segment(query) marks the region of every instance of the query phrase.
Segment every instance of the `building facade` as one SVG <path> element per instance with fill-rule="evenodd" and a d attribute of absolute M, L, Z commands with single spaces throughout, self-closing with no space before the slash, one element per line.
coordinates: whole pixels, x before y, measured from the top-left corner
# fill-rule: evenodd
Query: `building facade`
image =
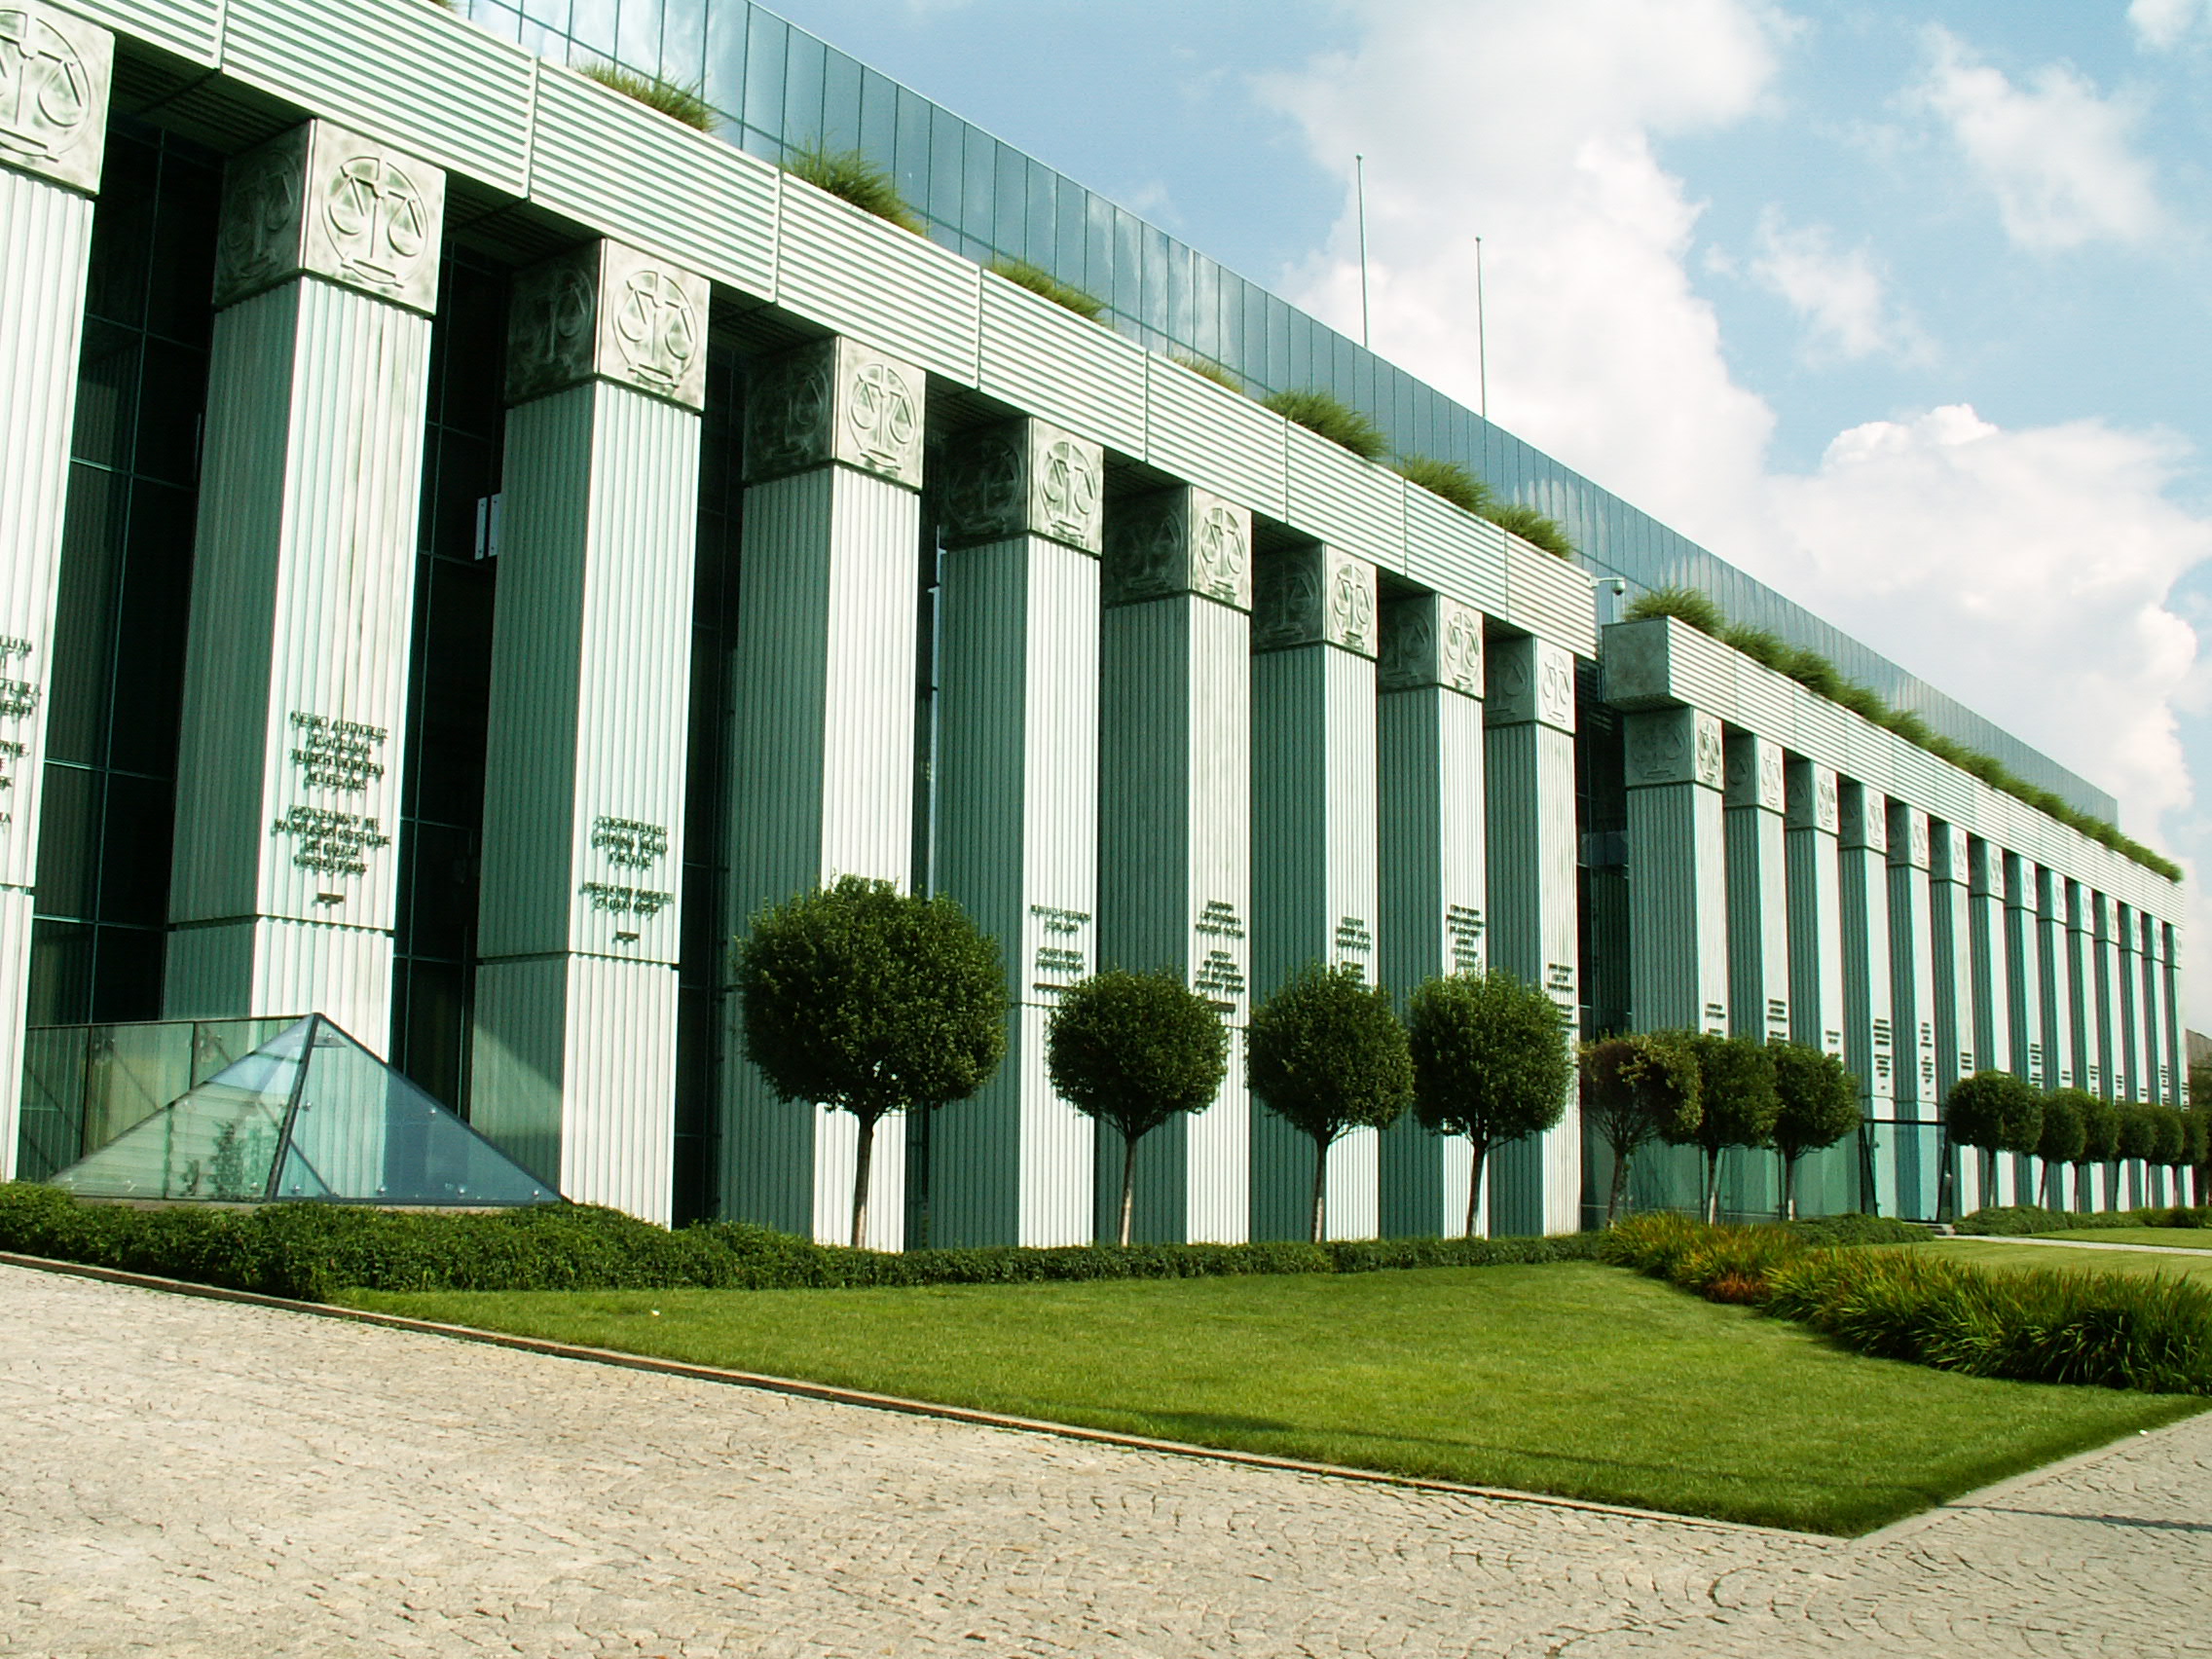
<path fill-rule="evenodd" d="M 75 1067 L 125 1071 L 155 1026 L 328 1014 L 567 1194 L 662 1221 L 721 1214 L 839 1237 L 856 1152 L 850 1119 L 773 1099 L 736 1044 L 726 943 L 762 905 L 842 873 L 954 894 L 1003 945 L 1014 1006 L 1006 1063 L 983 1092 L 874 1165 L 875 1241 L 1071 1243 L 1095 1236 L 1108 1198 L 1094 1130 L 1050 1089 L 1043 1033 L 1058 991 L 1100 965 L 1172 966 L 1218 1002 L 1232 1027 L 1303 962 L 1352 963 L 1388 985 L 1492 964 L 1547 988 L 1577 1031 L 1680 1026 L 1794 1038 L 1841 1054 L 1865 1084 L 1866 1131 L 1813 1171 L 1817 1205 L 1934 1213 L 1947 1084 L 1988 1066 L 2128 1099 L 2179 1100 L 2179 891 L 2163 876 L 1674 619 L 1599 625 L 1602 579 L 1697 580 L 2083 809 L 2113 810 L 2082 781 L 1417 383 L 1167 244 L 1056 179 L 845 63 L 744 0 L 657 7 L 649 50 L 479 0 L 470 16 L 419 0 L 0 0 L 0 478 L 15 508 L 0 531 L 0 1069 L 25 1086 L 0 1122 L 0 1161 L 35 1176 L 95 1132 L 67 1109 Z M 1305 1147 L 1247 1098 L 1234 1074 L 1220 1101 L 1146 1143 L 1136 1215 L 1145 1237 L 1231 1239 L 1300 1235 Z M 1585 556 L 1562 562 L 1193 371 L 1180 351 L 1224 361 L 1257 387 L 1325 386 L 1371 410 L 1405 451 L 1448 455 L 1567 521 Z M 1464 1157 L 1406 1124 L 1331 1150 L 1331 1228 L 1345 1235 L 1444 1232 L 1463 1202 Z M 1592 1163 L 1572 1109 L 1558 1129 L 1494 1160 L 1486 1205 L 1495 1232 L 1579 1226 Z M 750 152 L 839 137 L 847 117 L 926 206 L 926 237 L 870 217 Z M 711 97 L 740 62 L 727 140 L 692 130 L 562 65 L 596 51 L 682 80 L 694 46 Z M 1107 321 L 1083 318 L 984 269 L 1000 253 L 1106 280 Z M 2162 1197 L 2159 1171 L 2132 1166 L 2064 1197 L 2101 1205 Z M 1745 1159 L 1730 1202 L 1771 1205 L 1773 1171 Z M 2049 1172 L 2008 1159 L 2004 1195 L 2047 1193 Z"/>

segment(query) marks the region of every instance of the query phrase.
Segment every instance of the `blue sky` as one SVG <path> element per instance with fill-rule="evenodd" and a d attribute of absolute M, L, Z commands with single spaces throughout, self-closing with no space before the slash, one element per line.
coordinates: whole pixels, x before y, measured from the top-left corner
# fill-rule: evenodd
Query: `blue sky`
<path fill-rule="evenodd" d="M 1351 153 L 1366 153 L 1376 349 L 1473 403 L 1472 237 L 1483 236 L 1493 417 L 1856 634 L 2118 795 L 2125 829 L 2212 875 L 2212 670 L 2196 658 L 2212 615 L 2212 0 L 1788 5 L 1755 0 L 770 0 L 785 15 L 1357 334 L 1358 283 L 1350 209 Z M 2194 975 L 2192 1023 L 2212 1029 L 2212 974 Z"/>

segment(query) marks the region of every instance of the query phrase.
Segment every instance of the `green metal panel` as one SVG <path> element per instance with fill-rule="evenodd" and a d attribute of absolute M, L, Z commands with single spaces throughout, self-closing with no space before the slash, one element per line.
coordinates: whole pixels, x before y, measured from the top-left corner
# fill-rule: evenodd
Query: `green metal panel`
<path fill-rule="evenodd" d="M 1466 603 L 1489 615 L 1502 615 L 1507 606 L 1507 536 L 1500 528 L 1451 505 L 1424 489 L 1409 488 L 1405 495 L 1405 569 L 1410 579 Z"/>
<path fill-rule="evenodd" d="M 213 67 L 218 61 L 223 31 L 224 0 L 69 0 L 63 9 L 156 46 L 166 52 L 199 65 Z"/>
<path fill-rule="evenodd" d="M 2065 920 L 2065 881 L 2049 866 L 2039 866 L 2036 879 L 2036 911 L 2033 921 L 2041 976 L 2042 1003 L 2040 1020 L 2046 1077 L 2053 1088 L 2072 1088 L 2078 1085 L 2073 1024 L 2075 990 Z"/>
<path fill-rule="evenodd" d="M 1286 427 L 1286 520 L 1300 532 L 1379 568 L 1398 571 L 1404 568 L 1406 482 L 1380 462 L 1363 461 L 1345 448 L 1294 423 Z"/>
<path fill-rule="evenodd" d="M 1785 863 L 1785 767 L 1781 747 L 1745 731 L 1726 734 L 1724 805 L 1726 937 L 1731 1032 L 1760 1040 L 1788 1040 L 1790 1029 L 1788 910 Z"/>
<path fill-rule="evenodd" d="M 2035 929 L 2036 866 L 2009 852 L 2003 860 L 2005 951 L 2008 971 L 2009 1069 L 2040 1088 L 2056 1087 L 2046 1074 L 2046 1055 L 2039 1017 L 2044 1001 L 2041 979 L 2041 954 Z"/>
<path fill-rule="evenodd" d="M 1135 457 L 1144 454 L 1148 354 L 1141 346 L 987 271 L 981 276 L 979 389 L 1014 406 L 1064 425 L 1113 449 Z"/>
<path fill-rule="evenodd" d="M 1867 1118 L 1883 1120 L 1893 1115 L 1896 1086 L 1896 1029 L 1889 970 L 1890 950 L 1888 899 L 1886 804 L 1879 793 L 1848 779 L 1840 786 L 1839 878 L 1843 945 L 1846 1063 L 1860 1080 Z"/>
<path fill-rule="evenodd" d="M 956 384 L 973 387 L 977 377 L 980 320 L 980 270 L 974 263 L 787 174 L 781 180 L 776 301 L 854 340 L 867 343 Z"/>
<path fill-rule="evenodd" d="M 1837 834 L 1840 822 L 1837 779 L 1830 769 L 1806 760 L 1790 759 L 1786 768 L 1786 888 L 1788 912 L 1788 972 L 1791 1040 L 1831 1054 L 1844 1053 L 1843 940 Z"/>
<path fill-rule="evenodd" d="M 1218 494 L 1247 509 L 1280 519 L 1286 514 L 1287 423 L 1251 400 L 1157 354 L 1148 360 L 1146 460 L 1165 473 Z"/>
<path fill-rule="evenodd" d="M 1727 888 L 1722 798 L 1723 754 L 1720 721 L 1693 709 L 1661 709 L 1626 716 L 1632 1008 L 1637 1028 L 1724 1031 L 1728 1028 Z"/>
<path fill-rule="evenodd" d="M 1980 982 L 1972 942 L 1970 838 L 1962 828 L 1946 823 L 1932 824 L 1931 918 L 1935 1003 L 1937 1099 L 1947 1099 L 1951 1088 L 1962 1078 L 1980 1068 L 1975 1055 L 1975 1032 L 1986 988 Z"/>

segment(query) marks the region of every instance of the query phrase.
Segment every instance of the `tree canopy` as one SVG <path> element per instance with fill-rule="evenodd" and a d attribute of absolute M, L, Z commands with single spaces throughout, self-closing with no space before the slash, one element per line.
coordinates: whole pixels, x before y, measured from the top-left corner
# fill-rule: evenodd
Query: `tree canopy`
<path fill-rule="evenodd" d="M 1497 969 L 1429 979 L 1410 999 L 1407 1023 L 1414 1081 L 1414 1109 L 1421 1124 L 1436 1133 L 1465 1137 L 1473 1151 L 1466 1226 L 1469 1236 L 1474 1233 L 1487 1155 L 1493 1147 L 1549 1129 L 1562 1120 L 1574 1067 L 1565 1040 L 1566 1016 L 1545 991 Z"/>
<path fill-rule="evenodd" d="M 1584 1045 L 1580 1054 L 1583 1120 L 1613 1152 L 1613 1168 L 1606 1214 L 1607 1225 L 1611 1225 L 1627 1185 L 1634 1153 L 1654 1139 L 1684 1142 L 1695 1132 L 1702 1114 L 1700 1072 L 1685 1032 L 1662 1032 L 1610 1037 Z"/>
<path fill-rule="evenodd" d="M 1789 1216 L 1795 1212 L 1794 1179 L 1797 1163 L 1806 1154 L 1831 1146 L 1859 1129 L 1862 1117 L 1859 1081 L 1845 1066 L 1841 1057 L 1805 1045 L 1786 1042 L 1769 1044 L 1779 1106 L 1770 1136 L 1782 1159 L 1784 1209 Z"/>
<path fill-rule="evenodd" d="M 998 947 L 951 898 L 904 895 L 888 883 L 848 876 L 761 911 L 736 946 L 736 979 L 746 1052 L 779 1099 L 818 1103 L 853 1114 L 861 1127 L 853 1210 L 853 1243 L 864 1244 L 874 1128 L 884 1115 L 912 1107 L 927 1110 L 973 1095 L 989 1078 L 1004 1055 L 1009 996 Z"/>
<path fill-rule="evenodd" d="M 1357 967 L 1308 964 L 1253 1011 L 1247 1031 L 1247 1081 L 1255 1098 L 1315 1143 L 1312 1240 L 1321 1241 L 1325 1227 L 1325 1166 L 1327 1147 L 1353 1127 L 1387 1127 L 1404 1110 L 1413 1095 L 1413 1071 L 1405 1033 L 1383 989 L 1366 984 Z"/>
<path fill-rule="evenodd" d="M 1701 1083 L 1701 1115 L 1689 1133 L 1667 1136 L 1678 1144 L 1697 1145 L 1706 1153 L 1707 1220 L 1718 1221 L 1718 1165 L 1723 1151 L 1731 1147 L 1768 1146 L 1781 1108 L 1773 1058 L 1766 1045 L 1753 1038 L 1691 1032 L 1685 1040 L 1698 1065 Z"/>

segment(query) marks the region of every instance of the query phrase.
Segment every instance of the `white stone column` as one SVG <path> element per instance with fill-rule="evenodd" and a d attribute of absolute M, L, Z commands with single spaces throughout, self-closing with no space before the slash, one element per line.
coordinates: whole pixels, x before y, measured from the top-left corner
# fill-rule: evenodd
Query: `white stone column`
<path fill-rule="evenodd" d="M 1922 810 L 1894 800 L 1889 805 L 1890 963 L 1894 1020 L 1899 1046 L 1896 1115 L 1900 1121 L 1933 1124 L 1938 1120 L 1934 1012 L 1934 976 L 1929 871 L 1932 854 L 1929 816 Z M 1932 1131 L 1917 1133 L 1901 1128 L 1898 1132 L 1894 1195 L 1883 1196 L 1896 1206 L 1890 1213 L 1911 1217 L 1932 1217 L 1936 1194 L 1936 1137 Z"/>
<path fill-rule="evenodd" d="M 2050 1087 L 2040 1016 L 2043 1006 L 2042 963 L 2037 932 L 2037 866 L 2015 854 L 2004 855 L 2005 936 L 2009 1000 L 2010 1070 L 2040 1090 Z"/>
<path fill-rule="evenodd" d="M 2174 1067 L 2165 1038 L 2166 1016 L 2162 956 L 2162 928 L 2156 918 L 2143 912 L 2143 940 L 2145 1064 L 2148 1099 L 2164 1104 L 2171 1100 Z"/>
<path fill-rule="evenodd" d="M 2159 923 L 2160 1006 L 2163 1015 L 2169 1077 L 2166 1100 L 2181 1107 L 2188 1104 L 2188 1063 L 2180 1000 L 2179 937 L 2171 924 Z"/>
<path fill-rule="evenodd" d="M 324 1014 L 375 1051 L 387 1046 L 400 800 L 428 360 L 439 266 L 444 177 L 439 169 L 318 120 L 229 164 L 221 223 L 178 767 L 166 1004 L 170 1017 Z"/>
<path fill-rule="evenodd" d="M 1724 847 L 1730 1030 L 1759 1040 L 1788 1040 L 1790 1032 L 1788 912 L 1785 865 L 1785 755 L 1778 744 L 1743 730 L 1725 733 Z"/>
<path fill-rule="evenodd" d="M 728 931 L 742 936 L 756 912 L 845 874 L 909 885 L 911 867 L 925 374 L 844 339 L 813 342 L 756 365 L 747 384 L 738 639 L 731 670 L 733 703 Z M 740 1010 L 730 998 L 723 1062 L 721 1200 L 724 1214 L 834 1242 L 849 1238 L 858 1127 L 849 1114 L 775 1100 L 743 1054 Z M 879 1126 L 871 1166 L 868 1242 L 895 1249 L 904 1241 L 904 1164 L 896 1123 Z"/>
<path fill-rule="evenodd" d="M 2145 1099 L 2142 1036 L 2141 971 L 2139 956 L 2140 927 L 2137 913 L 2130 905 L 2114 903 L 2116 965 L 2114 999 L 2116 1010 L 2117 1073 L 2122 1100 L 2140 1101 Z"/>
<path fill-rule="evenodd" d="M 2114 900 L 2100 891 L 2090 895 L 2091 922 L 2095 970 L 2094 988 L 2095 994 L 2096 1041 L 2101 1062 L 2102 1091 L 2107 1099 L 2127 1100 L 2122 1015 L 2122 980 L 2119 956 L 2119 914 Z"/>
<path fill-rule="evenodd" d="M 2074 1005 L 2071 1011 L 2078 1084 L 2089 1091 L 2110 1099 L 2109 1072 L 2104 1059 L 2102 985 L 2094 891 L 2072 879 L 2065 883 L 2066 927 Z"/>
<path fill-rule="evenodd" d="M 1393 601 L 1382 608 L 1378 711 L 1381 821 L 1381 973 L 1403 1010 L 1407 997 L 1423 979 L 1462 972 L 1481 973 L 1487 965 L 1483 690 L 1483 616 L 1476 608 L 1429 593 Z M 1384 1236 L 1431 1236 L 1464 1232 L 1472 1157 L 1463 1138 L 1437 1136 L 1422 1128 L 1410 1112 L 1383 1134 L 1381 1151 L 1382 1231 Z"/>
<path fill-rule="evenodd" d="M 1491 964 L 1546 988 L 1567 1017 L 1566 1042 L 1577 1043 L 1580 1027 L 1575 756 L 1575 661 L 1570 651 L 1549 642 L 1523 635 L 1490 639 L 1485 718 L 1488 939 Z M 1493 1235 L 1545 1234 L 1579 1230 L 1581 1223 L 1582 1139 L 1578 1104 L 1571 1092 L 1565 1116 L 1554 1131 L 1500 1149 L 1486 1177 Z"/>
<path fill-rule="evenodd" d="M 1094 971 L 1098 852 L 1100 555 L 1103 457 L 1100 447 L 1025 418 L 962 434 L 948 446 L 940 494 L 943 567 L 940 616 L 937 870 L 940 883 L 1003 948 L 1013 1003 L 1005 1060 L 977 1095 L 940 1110 L 931 1142 L 932 1245 L 1088 1243 L 1095 1236 L 1094 1125 L 1054 1093 L 1047 1068 L 1047 1023 L 1062 990 Z"/>
<path fill-rule="evenodd" d="M 1972 1034 L 1973 1069 L 2012 1070 L 2010 962 L 2006 944 L 2003 850 L 1976 836 L 1970 845 L 1970 891 L 1969 907 L 1974 987 L 1975 1017 Z"/>
<path fill-rule="evenodd" d="M 2058 872 L 2046 866 L 2037 867 L 2035 925 L 2042 989 L 2041 1024 L 2046 1075 L 2054 1088 L 2079 1087 L 2073 1027 L 2075 985 L 2066 923 L 2066 882 Z"/>
<path fill-rule="evenodd" d="M 1098 949 L 1102 967 L 1172 970 L 1213 1002 L 1231 1030 L 1229 1067 L 1219 1095 L 1205 1111 L 1162 1124 L 1140 1144 L 1131 1235 L 1138 1240 L 1240 1242 L 1249 1229 L 1250 1118 L 1242 1044 L 1250 1007 L 1251 711 L 1251 520 L 1249 512 L 1195 488 L 1180 486 L 1106 501 L 1100 683 L 1100 815 Z M 1100 1131 L 1098 1234 L 1114 1237 L 1121 1167 L 1117 1135 Z"/>
<path fill-rule="evenodd" d="M 1306 963 L 1356 965 L 1371 981 L 1378 976 L 1375 935 L 1379 906 L 1377 852 L 1376 576 L 1373 567 L 1325 546 L 1313 544 L 1263 557 L 1257 564 L 1252 645 L 1252 838 L 1254 995 L 1261 1002 Z M 1256 1239 L 1309 1236 L 1313 1145 L 1255 1099 L 1251 1119 L 1251 1236 Z M 1326 1167 L 1327 1224 L 1331 1237 L 1370 1237 L 1379 1233 L 1379 1135 L 1357 1128 L 1330 1148 Z"/>
<path fill-rule="evenodd" d="M 671 1213 L 682 826 L 690 681 L 689 641 L 709 295 L 707 279 L 605 240 L 527 272 L 515 284 L 510 315 L 501 537 L 491 673 L 474 1039 L 475 1124 L 571 1199 L 609 1205 L 665 1225 Z"/>
<path fill-rule="evenodd" d="M 1971 858 L 1967 831 L 1944 822 L 1931 825 L 1931 921 L 1934 973 L 1936 1073 L 1936 1099 L 1945 1100 L 1959 1080 L 1978 1069 L 1973 1041 L 1977 1018 L 1978 984 L 1972 943 L 1970 887 Z M 1962 1212 L 1977 1207 L 1983 1187 L 1979 1151 L 1973 1148 L 1951 1147 L 1951 1161 L 1944 1172 Z"/>
<path fill-rule="evenodd" d="M 1846 1064 L 1860 1080 L 1865 1118 L 1882 1121 L 1895 1116 L 1895 1026 L 1890 976 L 1886 801 L 1879 792 L 1846 779 L 1840 790 L 1839 875 L 1843 942 Z M 1881 1127 L 1878 1138 L 1887 1140 L 1892 1131 Z"/>
<path fill-rule="evenodd" d="M 102 166 L 112 49 L 109 32 L 29 0 L 20 0 L 0 21 L 0 382 L 8 390 L 0 420 L 0 1181 L 15 1176 L 47 723 L 47 700 L 93 210 Z"/>
<path fill-rule="evenodd" d="M 1631 998 L 1634 1023 L 1641 1030 L 1682 1029 L 1723 1032 L 1728 1029 L 1727 889 L 1723 834 L 1723 748 L 1721 723 L 1714 716 L 1678 707 L 1624 715 L 1629 863 Z"/>
<path fill-rule="evenodd" d="M 1838 844 L 1840 822 L 1837 775 L 1829 768 L 1793 757 L 1787 763 L 1785 832 L 1788 924 L 1789 1036 L 1792 1041 L 1826 1053 L 1843 1055 L 1845 1021 L 1842 907 Z"/>

